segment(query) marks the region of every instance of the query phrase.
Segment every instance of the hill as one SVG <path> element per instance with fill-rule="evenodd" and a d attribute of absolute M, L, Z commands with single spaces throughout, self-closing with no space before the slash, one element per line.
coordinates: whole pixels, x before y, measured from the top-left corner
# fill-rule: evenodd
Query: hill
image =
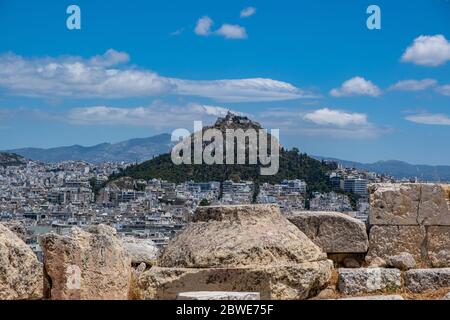
<path fill-rule="evenodd" d="M 111 162 L 141 162 L 149 159 L 155 156 L 169 151 L 172 145 L 169 134 L 163 134 L 152 137 L 132 139 L 113 144 L 109 143 L 104 143 L 92 146 L 86 147 L 78 145 L 59 147 L 46 149 L 36 148 L 28 148 L 9 150 L 28 159 L 52 163 L 71 160 L 79 160 L 92 163 Z"/>
<path fill-rule="evenodd" d="M 25 160 L 20 156 L 16 154 L 10 153 L 0 152 L 0 166 L 4 167 L 7 166 L 15 166 L 20 165 L 25 163 Z"/>
<path fill-rule="evenodd" d="M 200 182 L 205 181 L 224 181 L 230 179 L 235 181 L 244 180 L 252 180 L 257 184 L 265 182 L 274 183 L 278 183 L 285 179 L 303 179 L 308 185 L 308 191 L 318 191 L 325 192 L 330 191 L 328 183 L 328 177 L 331 170 L 334 169 L 333 165 L 314 159 L 306 154 L 300 153 L 298 149 L 287 150 L 281 147 L 279 170 L 277 174 L 272 176 L 264 176 L 260 175 L 260 164 L 253 165 L 249 164 L 235 165 L 217 164 L 210 165 L 204 164 L 185 164 L 177 165 L 173 164 L 169 153 L 158 156 L 141 164 L 131 166 L 119 174 L 111 177 L 112 180 L 122 177 L 127 176 L 137 179 L 145 179 L 158 178 L 177 183 L 183 182 L 191 180 Z M 227 129 L 240 129 L 247 130 L 248 128 L 261 129 L 259 124 L 244 117 L 229 114 L 224 118 L 219 118 L 213 126 L 204 128 L 204 130 L 211 128 L 217 129 L 223 132 Z"/>

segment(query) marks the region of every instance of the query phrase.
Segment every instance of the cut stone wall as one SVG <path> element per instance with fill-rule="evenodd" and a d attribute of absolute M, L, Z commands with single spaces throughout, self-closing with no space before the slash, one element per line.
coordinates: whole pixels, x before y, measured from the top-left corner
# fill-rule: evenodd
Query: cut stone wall
<path fill-rule="evenodd" d="M 438 184 L 418 184 L 406 183 L 404 184 L 374 184 L 369 187 L 370 197 L 369 222 L 370 226 L 369 237 L 369 248 L 367 260 L 379 257 L 385 259 L 389 256 L 407 252 L 411 253 L 420 265 L 432 267 L 450 267 L 450 185 Z"/>

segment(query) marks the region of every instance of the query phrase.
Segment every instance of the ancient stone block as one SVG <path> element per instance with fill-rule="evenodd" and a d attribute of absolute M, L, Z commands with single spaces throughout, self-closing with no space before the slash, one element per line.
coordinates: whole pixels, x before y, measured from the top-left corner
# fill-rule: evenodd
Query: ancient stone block
<path fill-rule="evenodd" d="M 169 242 L 160 259 L 159 266 L 167 267 L 196 268 L 224 268 L 250 266 L 265 266 L 273 264 L 278 265 L 307 262 L 327 259 L 326 254 L 283 216 L 276 205 L 242 205 L 240 206 L 227 206 L 199 207 L 194 215 L 193 222 L 187 225 L 185 229 Z"/>
<path fill-rule="evenodd" d="M 295 212 L 288 216 L 288 220 L 298 227 L 303 233 L 324 251 L 327 253 L 359 253 L 366 252 L 368 248 L 368 237 L 365 224 L 358 220 L 342 213 L 334 212 L 322 212 L 306 211 L 304 212 Z"/>
<path fill-rule="evenodd" d="M 54 234 L 47 234 L 42 237 L 40 242 L 44 253 L 44 264 L 46 272 L 51 281 L 50 298 L 55 300 L 68 299 L 97 300 L 101 299 L 116 300 L 128 299 L 131 276 L 131 260 L 124 248 L 122 241 L 117 238 L 115 229 L 104 225 L 91 226 L 87 231 L 76 228 L 72 228 L 69 236 L 62 236 Z"/>
<path fill-rule="evenodd" d="M 369 293 L 379 291 L 394 291 L 401 287 L 401 272 L 397 269 L 373 268 L 363 268 L 355 269 L 341 268 L 339 271 L 339 276 L 338 285 L 341 292 L 348 295 Z"/>
<path fill-rule="evenodd" d="M 419 209 L 418 220 L 420 224 L 427 225 L 450 226 L 450 185 L 438 184 L 421 184 L 421 199 Z"/>
<path fill-rule="evenodd" d="M 331 276 L 332 262 L 326 258 L 326 254 L 281 214 L 277 206 L 271 205 L 245 205 L 241 206 L 229 206 L 199 207 L 190 224 L 173 239 L 169 242 L 156 266 L 140 274 L 137 283 L 143 299 L 174 299 L 179 292 L 194 291 L 245 291 L 260 292 L 263 299 L 305 299 L 316 294 L 327 285 Z"/>
<path fill-rule="evenodd" d="M 450 287 L 450 268 L 436 268 L 434 269 L 416 269 L 410 270 L 404 273 L 405 286 L 409 290 L 415 293 L 419 293 L 428 290 L 435 290 L 443 288 Z"/>
<path fill-rule="evenodd" d="M 154 267 L 140 274 L 137 280 L 137 299 L 175 299 L 180 292 L 193 291 L 243 291 L 260 292 L 261 299 L 305 299 L 315 295 L 328 284 L 331 274 L 332 262 L 328 260 L 314 262 L 308 262 L 296 265 L 267 267 L 215 268 L 168 268 Z"/>
<path fill-rule="evenodd" d="M 369 223 L 372 225 L 450 225 L 450 185 L 438 184 L 418 184 L 406 183 L 404 184 L 375 184 L 369 187 L 370 195 Z"/>
<path fill-rule="evenodd" d="M 423 253 L 426 236 L 425 227 L 417 226 L 406 226 L 402 225 L 398 226 L 386 226 L 376 225 L 371 227 L 369 234 L 369 249 L 367 257 L 369 261 L 375 257 L 379 257 L 387 261 L 389 256 L 397 255 L 403 252 L 407 252 L 411 254 L 416 261 L 424 261 L 423 257 Z"/>
<path fill-rule="evenodd" d="M 260 296 L 259 292 L 243 292 L 221 291 L 194 291 L 192 292 L 185 292 L 177 294 L 177 300 L 260 300 Z"/>
<path fill-rule="evenodd" d="M 428 226 L 427 229 L 427 249 L 428 259 L 431 265 L 431 266 L 439 268 L 446 267 L 450 267 L 450 226 Z"/>
<path fill-rule="evenodd" d="M 360 296 L 350 297 L 338 299 L 336 300 L 404 300 L 404 298 L 400 295 L 376 295 L 372 296 Z"/>
<path fill-rule="evenodd" d="M 417 218 L 421 192 L 421 188 L 419 184 L 375 184 L 370 186 L 369 190 L 370 196 L 369 223 L 372 225 L 413 225 L 418 224 Z"/>

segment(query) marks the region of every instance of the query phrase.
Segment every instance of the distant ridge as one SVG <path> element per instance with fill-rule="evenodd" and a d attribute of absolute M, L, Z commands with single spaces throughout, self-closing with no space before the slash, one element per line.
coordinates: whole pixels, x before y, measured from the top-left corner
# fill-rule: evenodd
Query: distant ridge
<path fill-rule="evenodd" d="M 8 150 L 7 152 L 15 153 L 29 159 L 52 163 L 71 160 L 80 160 L 92 163 L 109 162 L 142 162 L 152 158 L 160 154 L 168 152 L 172 146 L 170 134 L 162 134 L 147 138 L 138 138 L 124 141 L 117 143 L 104 143 L 88 147 L 77 145 L 52 148 L 47 149 L 35 148 L 27 148 Z"/>
<path fill-rule="evenodd" d="M 363 163 L 338 159 L 334 158 L 318 156 L 312 156 L 319 160 L 328 160 L 335 161 L 346 167 L 368 170 L 369 171 L 384 174 L 388 174 L 398 178 L 412 178 L 416 177 L 422 181 L 437 182 L 450 182 L 450 166 L 444 165 L 433 166 L 431 165 L 416 165 L 401 161 L 396 160 L 378 161 L 374 163 Z"/>
<path fill-rule="evenodd" d="M 173 145 L 170 140 L 170 134 L 162 134 L 147 138 L 139 138 L 128 140 L 113 144 L 109 143 L 104 143 L 87 147 L 78 145 L 52 148 L 47 149 L 35 148 L 25 148 L 9 150 L 2 153 L 16 154 L 28 159 L 52 163 L 71 160 L 80 160 L 93 163 L 108 162 L 118 162 L 141 163 L 163 154 L 168 153 Z M 352 167 L 379 173 L 389 174 L 397 178 L 409 178 L 416 177 L 423 181 L 438 182 L 450 182 L 450 165 L 416 165 L 401 161 L 395 160 L 379 161 L 372 163 L 364 163 L 322 156 L 310 156 L 318 160 L 331 160 L 340 163 L 346 167 Z"/>

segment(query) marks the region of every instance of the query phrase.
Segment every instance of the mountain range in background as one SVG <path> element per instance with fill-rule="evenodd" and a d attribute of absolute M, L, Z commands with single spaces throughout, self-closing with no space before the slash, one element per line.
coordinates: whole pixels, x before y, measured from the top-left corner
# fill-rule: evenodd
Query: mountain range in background
<path fill-rule="evenodd" d="M 25 160 L 20 156 L 16 154 L 1 152 L 0 153 L 0 167 L 15 166 L 20 165 L 25 163 Z"/>
<path fill-rule="evenodd" d="M 140 163 L 150 159 L 161 154 L 169 152 L 173 145 L 169 134 L 162 134 L 151 137 L 132 139 L 116 143 L 104 143 L 86 147 L 78 145 L 58 147 L 46 149 L 38 148 L 27 148 L 8 150 L 7 152 L 18 154 L 28 159 L 51 163 L 72 160 L 82 160 L 90 163 L 113 162 L 117 162 Z"/>
<path fill-rule="evenodd" d="M 435 166 L 431 165 L 416 165 L 401 161 L 395 160 L 379 161 L 372 163 L 363 163 L 338 159 L 334 158 L 318 156 L 312 156 L 319 160 L 328 160 L 335 161 L 343 165 L 344 167 L 361 169 L 382 174 L 388 174 L 397 178 L 410 178 L 417 177 L 420 181 L 439 182 L 450 182 L 450 166 L 442 165 Z"/>
<path fill-rule="evenodd" d="M 108 162 L 133 162 L 140 163 L 169 152 L 173 145 L 168 134 L 162 134 L 147 138 L 140 138 L 128 140 L 117 143 L 104 143 L 92 146 L 86 147 L 78 145 L 44 149 L 38 148 L 25 148 L 5 151 L 16 154 L 28 159 L 52 163 L 71 160 L 80 160 L 92 163 Z M 373 163 L 364 163 L 321 156 L 312 156 L 319 160 L 331 160 L 340 163 L 344 166 L 367 170 L 372 172 L 388 174 L 398 178 L 407 178 L 416 177 L 424 181 L 435 181 L 450 182 L 450 166 L 444 165 L 435 166 L 429 165 L 415 165 L 396 160 L 380 161 Z M 14 163 L 19 161 L 14 157 L 6 161 L 5 153 L 3 153 L 3 162 Z M 0 165 L 2 164 L 1 157 L 0 158 Z"/>

